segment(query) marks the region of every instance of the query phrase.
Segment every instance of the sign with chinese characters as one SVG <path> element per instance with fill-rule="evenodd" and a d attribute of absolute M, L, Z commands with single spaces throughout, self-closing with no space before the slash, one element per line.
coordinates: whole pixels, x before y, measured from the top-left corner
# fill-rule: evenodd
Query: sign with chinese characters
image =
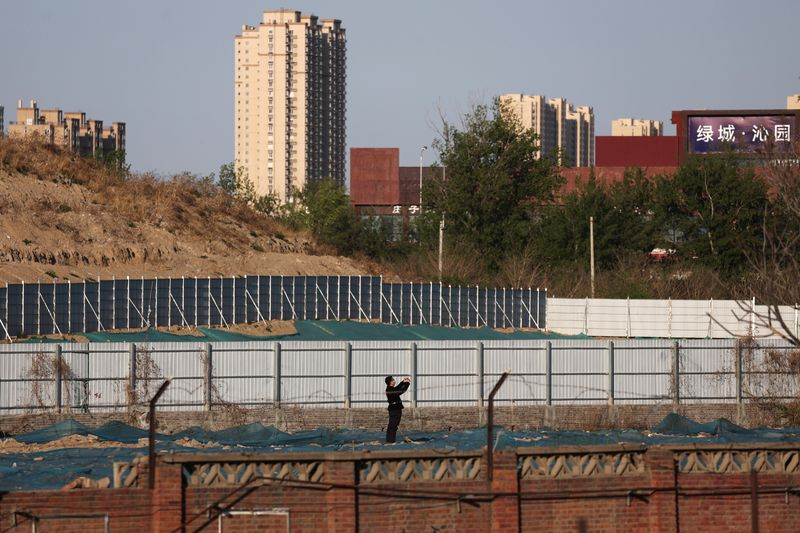
<path fill-rule="evenodd" d="M 731 151 L 752 153 L 766 150 L 782 153 L 790 151 L 797 133 L 795 115 L 765 115 L 763 116 L 689 116 L 687 123 L 688 152 L 698 154 L 717 153 Z"/>
<path fill-rule="evenodd" d="M 392 209 L 392 214 L 397 215 L 403 214 L 404 212 L 410 215 L 418 215 L 421 211 L 421 207 L 417 205 L 412 205 L 407 207 L 399 205 L 394 205 Z"/>

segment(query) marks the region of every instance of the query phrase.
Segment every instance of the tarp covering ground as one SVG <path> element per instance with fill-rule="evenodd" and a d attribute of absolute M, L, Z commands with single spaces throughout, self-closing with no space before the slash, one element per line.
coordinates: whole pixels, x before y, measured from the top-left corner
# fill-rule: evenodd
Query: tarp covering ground
<path fill-rule="evenodd" d="M 285 452 L 434 449 L 441 452 L 479 450 L 486 444 L 486 428 L 449 432 L 399 432 L 400 443 L 390 445 L 383 444 L 384 433 L 364 430 L 337 430 L 323 428 L 295 433 L 286 433 L 274 427 L 255 423 L 216 431 L 195 427 L 171 435 L 157 434 L 157 451 L 199 451 L 177 444 L 184 438 L 211 445 L 202 452 L 243 451 L 268 452 Z M 800 429 L 742 428 L 723 418 L 707 423 L 699 423 L 676 414 L 670 414 L 651 430 L 627 429 L 595 432 L 542 430 L 536 431 L 509 431 L 499 427 L 495 429 L 495 444 L 498 449 L 509 449 L 518 447 L 632 444 L 725 443 L 800 443 Z M 58 489 L 80 476 L 96 479 L 112 476 L 112 462 L 129 460 L 146 454 L 146 447 L 72 448 L 33 453 L 0 454 L 0 491 Z M 72 419 L 14 437 L 18 442 L 26 444 L 42 444 L 73 435 L 94 435 L 100 441 L 134 444 L 146 436 L 146 431 L 120 422 L 110 422 L 98 428 L 90 428 Z"/>
<path fill-rule="evenodd" d="M 177 334 L 162 330 L 151 329 L 133 332 L 118 332 L 108 331 L 84 333 L 80 334 L 91 342 L 194 342 L 266 340 L 271 341 L 324 341 L 415 340 L 514 340 L 525 339 L 532 340 L 566 338 L 588 338 L 583 335 L 568 336 L 538 331 L 520 331 L 504 332 L 485 327 L 479 328 L 467 328 L 420 325 L 411 326 L 396 324 L 386 324 L 346 321 L 327 321 L 299 320 L 295 322 L 297 333 L 288 335 L 258 336 L 239 333 L 223 328 L 198 327 L 193 335 Z M 63 342 L 56 339 L 32 338 L 26 342 Z"/>

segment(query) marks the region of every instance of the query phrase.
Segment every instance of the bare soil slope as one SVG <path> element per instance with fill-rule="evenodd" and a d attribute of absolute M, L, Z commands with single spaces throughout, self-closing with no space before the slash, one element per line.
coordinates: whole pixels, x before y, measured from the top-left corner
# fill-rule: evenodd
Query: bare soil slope
<path fill-rule="evenodd" d="M 223 194 L 214 186 L 190 177 L 177 177 L 167 180 L 149 176 L 124 177 L 108 171 L 97 162 L 76 157 L 57 148 L 30 141 L 0 138 L 0 282 L 71 280 L 123 277 L 209 276 L 254 274 L 271 275 L 333 275 L 366 274 L 365 269 L 350 259 L 317 254 L 314 243 L 305 236 L 290 232 L 272 220 Z"/>

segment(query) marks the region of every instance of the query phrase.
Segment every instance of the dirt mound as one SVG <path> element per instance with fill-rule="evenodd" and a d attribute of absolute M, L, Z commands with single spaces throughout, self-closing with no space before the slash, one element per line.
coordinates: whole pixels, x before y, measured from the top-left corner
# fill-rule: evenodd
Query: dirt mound
<path fill-rule="evenodd" d="M 152 175 L 127 176 L 109 171 L 98 162 L 77 157 L 58 148 L 31 140 L 0 138 L 0 281 L 11 282 L 95 279 L 116 277 L 225 276 L 244 274 L 307 275 L 354 275 L 367 273 L 360 265 L 346 258 L 318 255 L 314 244 L 307 236 L 289 231 L 273 220 L 257 213 L 243 203 L 232 199 L 209 181 L 189 176 L 161 179 Z"/>
<path fill-rule="evenodd" d="M 76 448 L 93 448 L 97 449 L 108 448 L 143 448 L 148 446 L 148 438 L 139 439 L 136 443 L 128 443 L 100 440 L 97 436 L 90 434 L 85 436 L 81 435 L 70 435 L 45 443 L 31 444 L 21 443 L 12 438 L 0 439 L 0 455 L 7 454 L 39 453 L 49 451 Z M 231 448 L 215 442 L 201 442 L 187 437 L 173 442 L 181 446 L 191 448 Z"/>

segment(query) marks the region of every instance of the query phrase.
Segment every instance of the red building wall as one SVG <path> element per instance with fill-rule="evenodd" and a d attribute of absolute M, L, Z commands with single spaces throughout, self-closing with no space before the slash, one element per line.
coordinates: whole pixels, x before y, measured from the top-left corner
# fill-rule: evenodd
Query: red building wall
<path fill-rule="evenodd" d="M 595 136 L 596 158 L 596 167 L 671 167 L 679 165 L 679 145 L 677 136 L 653 136 L 633 137 L 611 136 Z"/>
<path fill-rule="evenodd" d="M 560 192 L 563 194 L 576 190 L 581 183 L 586 183 L 593 171 L 597 183 L 605 185 L 609 185 L 623 180 L 625 172 L 633 167 L 628 166 L 618 166 L 614 167 L 578 167 L 564 168 L 560 170 L 560 175 L 566 180 Z M 647 177 L 662 175 L 672 176 L 678 171 L 678 166 L 659 166 L 657 167 L 640 167 Z"/>
<path fill-rule="evenodd" d="M 418 166 L 405 166 L 399 168 L 400 188 L 400 204 L 405 205 L 420 205 L 420 190 L 419 186 L 420 180 L 420 170 Z M 441 174 L 442 170 L 429 167 L 423 167 L 422 172 L 423 182 L 427 181 L 430 177 Z"/>
<path fill-rule="evenodd" d="M 399 148 L 350 148 L 350 193 L 352 204 L 367 206 L 384 206 L 400 204 Z"/>

